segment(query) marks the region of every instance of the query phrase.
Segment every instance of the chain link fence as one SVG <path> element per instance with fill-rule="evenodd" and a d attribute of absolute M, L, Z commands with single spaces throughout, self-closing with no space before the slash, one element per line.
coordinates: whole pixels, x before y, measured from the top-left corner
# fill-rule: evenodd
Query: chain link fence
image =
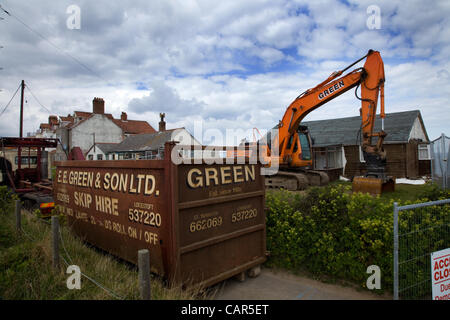
<path fill-rule="evenodd" d="M 450 164 L 448 160 L 450 155 L 450 138 L 443 134 L 439 138 L 432 141 L 430 146 L 431 160 L 431 165 L 432 181 L 444 189 L 450 188 Z"/>
<path fill-rule="evenodd" d="M 432 252 L 442 250 L 450 247 L 450 199 L 442 200 L 403 206 L 399 206 L 394 202 L 394 290 L 393 294 L 395 300 L 424 299 L 428 300 L 432 298 L 431 281 L 431 266 L 430 257 Z"/>

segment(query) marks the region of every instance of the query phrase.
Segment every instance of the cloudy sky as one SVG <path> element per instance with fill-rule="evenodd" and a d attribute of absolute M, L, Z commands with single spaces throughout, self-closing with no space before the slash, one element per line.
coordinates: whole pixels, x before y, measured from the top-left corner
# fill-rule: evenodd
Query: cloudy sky
<path fill-rule="evenodd" d="M 282 117 L 286 108 L 299 93 L 318 84 L 331 74 L 365 55 L 369 49 L 380 51 L 385 64 L 386 79 L 385 88 L 386 113 L 420 109 L 430 138 L 435 139 L 443 132 L 449 135 L 450 109 L 450 1 L 359 1 L 355 0 L 321 1 L 251 0 L 247 1 L 175 0 L 128 1 L 0 0 L 0 5 L 12 15 L 0 11 L 0 112 L 4 110 L 23 78 L 30 90 L 25 91 L 24 133 L 35 131 L 41 122 L 47 122 L 49 113 L 66 116 L 75 110 L 91 111 L 93 97 L 104 97 L 107 111 L 118 118 L 123 110 L 132 119 L 147 120 L 154 128 L 158 128 L 159 112 L 166 112 L 167 128 L 185 127 L 206 144 L 214 130 L 238 132 L 236 140 L 246 137 L 252 140 L 251 131 L 255 126 L 262 132 L 274 126 Z M 310 114 L 305 120 L 316 120 L 359 115 L 360 104 L 351 90 Z M 0 136 L 14 136 L 19 134 L 19 92 L 0 117 Z M 194 132 L 194 124 L 201 124 L 202 130 Z"/>

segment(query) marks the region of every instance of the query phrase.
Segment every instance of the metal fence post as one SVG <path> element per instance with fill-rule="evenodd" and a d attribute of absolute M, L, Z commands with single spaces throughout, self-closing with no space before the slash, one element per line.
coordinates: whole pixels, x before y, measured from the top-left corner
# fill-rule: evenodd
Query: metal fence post
<path fill-rule="evenodd" d="M 447 248 L 450 240 L 450 210 L 449 212 L 450 199 L 441 200 L 398 206 L 398 203 L 394 202 L 393 227 L 393 296 L 394 300 L 405 299 L 426 299 L 430 298 L 431 288 L 431 282 L 430 280 L 432 264 L 430 262 L 430 253 Z M 405 212 L 401 222 L 399 215 L 400 212 Z M 428 209 L 424 211 L 421 209 Z"/>
<path fill-rule="evenodd" d="M 441 134 L 442 153 L 443 157 L 442 162 L 442 169 L 443 167 L 442 174 L 442 187 L 443 189 L 447 189 L 448 188 L 447 183 L 447 168 L 446 161 L 448 161 L 448 159 L 446 159 L 447 154 L 446 151 L 446 137 L 444 133 Z"/>
<path fill-rule="evenodd" d="M 22 209 L 21 201 L 19 200 L 15 200 L 15 206 L 16 224 L 16 230 L 19 231 L 21 230 L 21 207 Z"/>
<path fill-rule="evenodd" d="M 58 269 L 60 260 L 59 257 L 59 221 L 57 216 L 52 216 L 51 219 L 52 242 L 52 263 L 54 268 Z"/>
<path fill-rule="evenodd" d="M 151 300 L 150 274 L 150 258 L 148 249 L 143 249 L 138 251 L 138 274 L 140 294 L 142 300 Z"/>
<path fill-rule="evenodd" d="M 393 280 L 393 296 L 394 300 L 398 300 L 399 298 L 399 285 L 398 281 L 399 272 L 398 267 L 399 269 L 399 264 L 398 249 L 399 245 L 398 222 L 398 203 L 394 202 L 393 225 L 393 229 L 394 241 L 393 245 L 394 249 L 393 256 L 394 260 L 393 273 L 394 271 Z"/>

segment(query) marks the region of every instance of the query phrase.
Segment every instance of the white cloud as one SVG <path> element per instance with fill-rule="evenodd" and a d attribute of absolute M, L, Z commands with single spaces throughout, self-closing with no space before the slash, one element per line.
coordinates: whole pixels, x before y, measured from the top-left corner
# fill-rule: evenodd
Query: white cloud
<path fill-rule="evenodd" d="M 333 28 L 331 29 L 314 29 L 311 33 L 309 37 L 306 42 L 298 46 L 298 54 L 312 60 L 319 59 L 332 59 L 337 57 L 346 56 L 346 35 L 343 31 L 338 29 Z"/>
<path fill-rule="evenodd" d="M 431 137 L 447 129 L 449 120 L 448 112 L 441 112 L 447 107 L 450 94 L 448 86 L 450 43 L 450 6 L 448 1 L 437 1 L 431 4 L 421 1 L 400 2 L 384 0 L 376 1 L 381 10 L 382 26 L 381 30 L 368 30 L 366 9 L 373 1 L 300 1 L 193 1 L 77 1 L 81 9 L 81 30 L 66 29 L 66 9 L 73 1 L 36 1 L 31 4 L 23 0 L 4 0 L 1 5 L 18 16 L 68 54 L 72 55 L 100 77 L 94 74 L 13 19 L 4 15 L 0 23 L 2 27 L 0 86 L 0 111 L 9 100 L 22 78 L 29 84 L 42 103 L 57 115 L 66 115 L 76 109 L 90 111 L 93 96 L 105 97 L 107 111 L 119 117 L 121 111 L 127 111 L 130 118 L 144 118 L 157 127 L 159 112 L 166 111 L 168 126 L 192 127 L 193 121 L 203 119 L 207 128 L 264 129 L 272 127 L 283 115 L 285 109 L 298 94 L 324 80 L 331 72 L 341 69 L 373 49 L 380 51 L 386 66 L 386 111 L 390 112 L 420 108 Z M 359 107 L 353 93 L 349 92 L 310 114 L 308 120 L 357 115 Z M 32 112 L 25 119 L 25 131 L 37 130 L 40 122 L 47 122 L 48 114 L 30 96 L 28 107 Z M 18 105 L 16 100 L 0 119 L 0 135 L 11 135 L 17 133 Z M 148 87 L 149 91 L 137 90 L 137 82 Z"/>
<path fill-rule="evenodd" d="M 194 99 L 184 99 L 180 98 L 176 91 L 168 86 L 163 81 L 153 81 L 151 84 L 151 91 L 149 94 L 139 98 L 135 98 L 130 101 L 127 108 L 132 112 L 136 114 L 144 115 L 149 112 L 157 113 L 162 112 L 166 112 L 170 114 L 171 120 L 175 120 L 186 117 L 186 116 L 198 114 L 202 112 L 204 108 L 204 104 Z"/>

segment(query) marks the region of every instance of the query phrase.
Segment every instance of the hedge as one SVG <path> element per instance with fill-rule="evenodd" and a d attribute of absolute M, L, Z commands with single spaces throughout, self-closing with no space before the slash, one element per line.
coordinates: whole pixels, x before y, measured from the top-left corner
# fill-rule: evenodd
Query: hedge
<path fill-rule="evenodd" d="M 266 192 L 267 216 L 267 247 L 271 254 L 267 265 L 293 270 L 307 271 L 315 275 L 327 275 L 333 278 L 354 282 L 365 288 L 368 275 L 366 271 L 369 265 L 379 265 L 381 272 L 381 288 L 392 292 L 393 274 L 393 200 L 382 198 L 360 193 L 351 193 L 351 185 L 335 185 L 321 188 L 312 188 L 304 195 L 283 190 Z M 445 198 L 449 198 L 449 192 L 443 192 L 433 186 L 427 186 L 416 203 Z M 401 227 L 422 228 L 414 218 L 416 211 L 401 211 Z M 434 223 L 437 215 L 425 209 L 425 217 L 422 222 Z M 411 201 L 400 201 L 399 205 L 411 204 Z M 446 205 L 446 216 L 448 217 L 449 209 Z"/>

